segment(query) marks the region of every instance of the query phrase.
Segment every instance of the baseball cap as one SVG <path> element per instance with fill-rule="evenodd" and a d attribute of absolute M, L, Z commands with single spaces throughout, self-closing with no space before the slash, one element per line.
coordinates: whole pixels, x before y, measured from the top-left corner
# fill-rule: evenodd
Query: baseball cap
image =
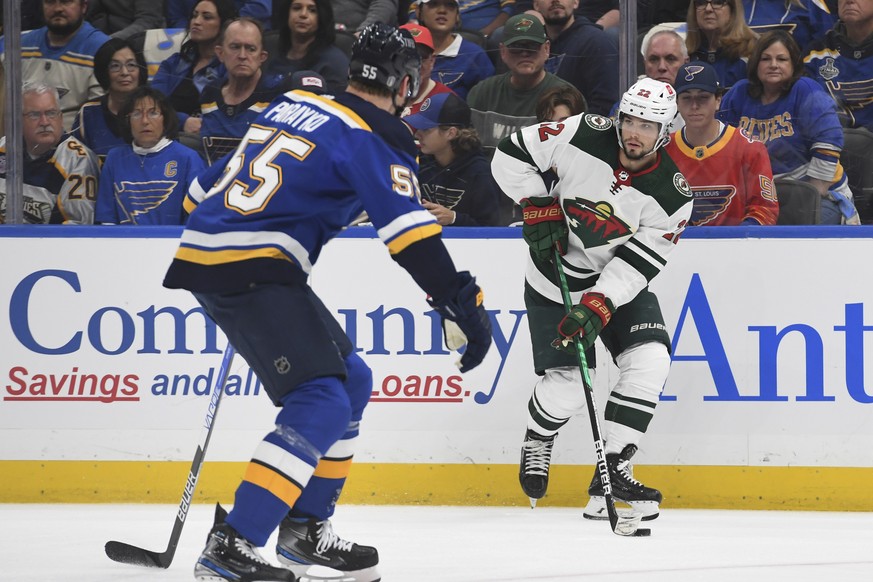
<path fill-rule="evenodd" d="M 502 44 L 508 46 L 520 41 L 528 41 L 543 45 L 548 39 L 544 26 L 539 19 L 528 14 L 518 14 L 508 19 L 504 24 Z"/>
<path fill-rule="evenodd" d="M 449 92 L 435 95 L 424 100 L 418 112 L 402 119 L 415 130 L 422 130 L 444 125 L 462 127 L 469 127 L 471 123 L 471 111 L 468 105 L 454 93 Z"/>
<path fill-rule="evenodd" d="M 398 28 L 409 31 L 415 41 L 416 44 L 420 44 L 434 50 L 434 45 L 431 32 L 426 27 L 413 23 L 406 23 Z"/>
<path fill-rule="evenodd" d="M 322 94 L 327 92 L 327 88 L 325 79 L 315 71 L 307 70 L 295 72 L 292 76 L 290 82 L 290 90 L 302 90 L 312 92 L 318 94 Z"/>
<path fill-rule="evenodd" d="M 426 4 L 431 0 L 417 0 L 417 4 Z M 446 2 L 458 5 L 458 0 L 445 0 Z"/>
<path fill-rule="evenodd" d="M 721 87 L 717 74 L 713 66 L 708 63 L 701 61 L 692 61 L 681 66 L 677 72 L 676 78 L 674 84 L 674 88 L 677 94 L 693 89 L 697 89 L 714 94 L 718 92 Z"/>

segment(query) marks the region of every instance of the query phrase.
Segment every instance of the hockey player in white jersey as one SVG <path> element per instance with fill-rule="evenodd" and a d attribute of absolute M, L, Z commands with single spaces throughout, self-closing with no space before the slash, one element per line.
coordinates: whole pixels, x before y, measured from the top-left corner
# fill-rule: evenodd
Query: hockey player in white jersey
<path fill-rule="evenodd" d="M 492 171 L 501 189 L 523 207 L 523 235 L 530 248 L 525 280 L 525 295 L 536 373 L 541 376 L 529 401 L 527 429 L 521 451 L 519 480 L 532 505 L 546 493 L 552 449 L 558 430 L 586 406 L 581 373 L 574 355 L 574 338 L 579 338 L 593 367 L 593 342 L 599 336 L 621 372 L 604 409 L 605 452 L 614 497 L 630 505 L 647 519 L 657 518 L 662 493 L 635 480 L 629 463 L 650 423 L 670 366 L 670 341 L 656 296 L 648 290 L 648 283 L 660 272 L 688 222 L 692 207 L 691 191 L 680 171 L 661 148 L 669 139 L 668 129 L 677 112 L 675 92 L 669 84 L 646 77 L 632 86 L 621 99 L 617 121 L 584 113 L 557 123 L 545 123 L 523 129 L 502 140 L 492 162 Z M 584 515 L 593 519 L 606 519 L 603 489 L 595 470 Z M 560 252 L 574 306 L 567 314 L 552 259 L 556 247 Z M 559 179 L 549 193 L 540 174 L 552 168 Z"/>

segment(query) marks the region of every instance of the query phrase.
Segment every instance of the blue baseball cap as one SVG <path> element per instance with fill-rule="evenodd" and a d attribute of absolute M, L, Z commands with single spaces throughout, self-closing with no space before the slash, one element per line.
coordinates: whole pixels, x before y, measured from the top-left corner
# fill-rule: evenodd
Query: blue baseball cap
<path fill-rule="evenodd" d="M 677 72 L 676 78 L 673 85 L 677 95 L 692 89 L 696 89 L 715 94 L 722 88 L 716 70 L 711 64 L 701 61 L 692 61 L 681 66 Z"/>
<path fill-rule="evenodd" d="M 439 126 L 469 127 L 471 123 L 471 110 L 465 102 L 453 92 L 446 92 L 429 97 L 423 102 L 418 112 L 402 119 L 415 130 L 424 130 Z"/>

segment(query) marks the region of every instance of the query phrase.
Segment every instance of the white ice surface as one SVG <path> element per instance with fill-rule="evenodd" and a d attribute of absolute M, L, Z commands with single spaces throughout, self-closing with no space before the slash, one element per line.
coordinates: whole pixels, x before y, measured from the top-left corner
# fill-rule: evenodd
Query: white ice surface
<path fill-rule="evenodd" d="M 583 520 L 580 508 L 501 508 L 362 506 L 340 506 L 333 520 L 335 531 L 344 538 L 378 546 L 384 582 L 505 582 L 509 581 L 734 582 L 836 582 L 873 581 L 873 513 L 846 513 L 664 510 L 658 520 L 649 523 L 654 533 L 648 538 L 623 538 L 612 534 L 606 523 Z M 0 505 L 0 554 L 4 559 L 0 580 L 12 582 L 192 582 L 192 569 L 212 522 L 212 506 L 196 505 L 191 510 L 173 563 L 167 571 L 118 564 L 107 559 L 102 548 L 107 540 L 120 540 L 155 551 L 165 550 L 177 507 L 168 505 Z M 273 562 L 274 537 L 262 553 Z"/>

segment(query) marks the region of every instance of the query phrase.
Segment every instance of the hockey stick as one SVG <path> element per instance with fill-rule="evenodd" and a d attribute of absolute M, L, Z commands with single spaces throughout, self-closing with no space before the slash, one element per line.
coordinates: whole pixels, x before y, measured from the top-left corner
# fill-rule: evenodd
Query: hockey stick
<path fill-rule="evenodd" d="M 212 393 L 203 428 L 203 435 L 195 453 L 184 488 L 174 524 L 166 550 L 162 552 L 151 551 L 119 541 L 108 541 L 105 545 L 105 552 L 108 557 L 116 562 L 147 567 L 167 568 L 171 565 L 191 503 L 215 422 L 224 389 L 235 353 L 233 346 L 229 343 L 226 347 L 216 383 Z"/>
<path fill-rule="evenodd" d="M 651 529 L 638 527 L 642 516 L 638 514 L 620 515 L 616 510 L 611 488 L 611 482 L 604 452 L 604 446 L 598 413 L 595 405 L 593 389 L 590 378 L 584 349 L 578 336 L 573 337 L 577 361 L 581 373 L 596 455 L 596 464 L 604 492 L 604 498 L 609 520 L 613 533 L 623 536 L 647 536 L 651 534 Z M 561 260 L 561 253 L 555 248 L 553 254 L 555 269 L 559 279 L 565 311 L 570 312 L 573 307 L 569 289 Z"/>

